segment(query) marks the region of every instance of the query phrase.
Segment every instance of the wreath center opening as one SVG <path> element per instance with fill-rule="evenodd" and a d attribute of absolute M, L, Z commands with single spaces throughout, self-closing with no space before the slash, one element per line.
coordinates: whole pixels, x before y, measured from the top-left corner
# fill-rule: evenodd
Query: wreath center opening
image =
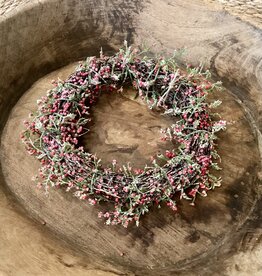
<path fill-rule="evenodd" d="M 101 163 L 104 167 L 108 167 L 112 162 L 112 160 L 117 160 L 117 164 L 120 166 L 127 164 L 129 162 L 132 167 L 136 169 L 142 169 L 147 165 L 151 165 L 151 157 L 158 153 L 165 154 L 165 150 L 170 150 L 174 148 L 174 144 L 170 141 L 165 141 L 161 140 L 162 135 L 161 130 L 170 126 L 174 120 L 169 117 L 161 115 L 158 111 L 149 109 L 147 105 L 142 101 L 140 97 L 136 97 L 137 91 L 131 87 L 124 87 L 120 93 L 116 91 L 103 91 L 98 98 L 94 108 L 91 109 L 91 116 L 92 120 L 87 127 L 91 130 L 81 138 L 80 142 L 86 151 L 97 155 L 101 159 Z"/>

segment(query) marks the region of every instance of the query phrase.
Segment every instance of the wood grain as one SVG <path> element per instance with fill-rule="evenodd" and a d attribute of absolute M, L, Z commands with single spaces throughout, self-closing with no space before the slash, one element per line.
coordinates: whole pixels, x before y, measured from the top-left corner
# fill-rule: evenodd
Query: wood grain
<path fill-rule="evenodd" d="M 246 119 L 242 108 L 226 90 L 216 97 L 222 99 L 224 103 L 218 110 L 226 121 L 235 121 L 226 132 L 220 134 L 219 149 L 223 162 L 223 170 L 220 174 L 223 179 L 223 186 L 215 191 L 210 192 L 208 198 L 197 199 L 196 207 L 189 206 L 188 202 L 179 202 L 179 213 L 173 213 L 163 206 L 160 210 L 153 210 L 142 219 L 140 227 L 132 226 L 126 229 L 119 227 L 106 227 L 97 217 L 97 213 L 103 206 L 93 207 L 88 205 L 62 190 L 52 190 L 47 198 L 43 191 L 37 189 L 31 180 L 39 165 L 35 159 L 25 154 L 23 147 L 19 139 L 19 134 L 22 130 L 22 122 L 29 112 L 34 110 L 36 99 L 45 94 L 45 91 L 51 88 L 50 83 L 52 79 L 65 78 L 70 70 L 73 71 L 74 64 L 49 75 L 37 82 L 20 100 L 11 113 L 3 135 L 2 144 L 3 171 L 10 188 L 19 198 L 27 209 L 54 231 L 77 246 L 81 250 L 92 253 L 99 258 L 107 260 L 123 268 L 142 271 L 147 267 L 156 271 L 160 271 L 182 267 L 197 259 L 207 255 L 228 239 L 247 217 L 255 199 L 253 191 L 256 187 L 257 183 L 253 176 L 256 172 L 259 161 L 258 149 L 253 146 L 256 142 L 251 129 Z M 150 150 L 146 144 L 152 141 L 150 130 L 152 126 L 165 126 L 166 122 L 160 116 L 149 111 L 146 106 L 120 95 L 105 95 L 101 97 L 94 114 L 95 120 L 90 132 L 84 141 L 93 153 L 97 153 L 99 157 L 107 163 L 115 156 L 123 163 L 129 161 L 134 161 L 136 165 L 143 165 L 149 154 L 159 149 L 159 143 L 154 143 Z M 139 127 L 139 137 L 137 132 L 138 124 L 137 119 L 134 115 L 140 112 L 143 125 Z M 134 149 L 126 152 L 117 149 L 121 147 Z"/>
<path fill-rule="evenodd" d="M 1 227 L 0 236 L 0 271 L 7 275 L 41 275 L 45 273 L 52 275 L 59 273 L 85 275 L 92 265 L 121 274 L 154 275 L 234 275 L 241 273 L 256 275 L 261 269 L 261 201 L 261 166 L 260 162 L 262 115 L 262 68 L 261 57 L 262 41 L 261 30 L 250 25 L 224 11 L 220 5 L 209 4 L 200 0 L 191 1 L 187 0 L 126 1 L 118 0 L 106 1 L 41 0 L 28 3 L 21 1 L 0 18 L 0 123 L 2 131 L 8 118 L 2 138 L 1 153 L 1 163 L 3 174 L 1 178 L 1 190 L 7 187 L 0 200 Z M 235 121 L 226 132 L 220 135 L 219 146 L 223 162 L 223 186 L 210 194 L 208 198 L 198 199 L 195 209 L 184 202 L 180 204 L 180 212 L 176 215 L 165 208 L 155 210 L 144 218 L 140 228 L 132 227 L 126 230 L 118 227 L 106 227 L 97 218 L 97 210 L 79 201 L 61 190 L 53 190 L 47 199 L 42 191 L 36 190 L 30 179 L 37 171 L 38 163 L 26 155 L 18 137 L 22 121 L 34 107 L 35 100 L 49 87 L 50 75 L 29 89 L 37 80 L 58 68 L 84 56 L 97 54 L 102 46 L 108 54 L 122 44 L 124 39 L 138 45 L 150 45 L 152 54 L 170 55 L 175 48 L 186 48 L 186 55 L 177 58 L 183 64 L 187 62 L 196 65 L 201 61 L 214 72 L 214 77 L 222 80 L 227 90 L 220 96 L 225 102 L 220 111 L 225 119 Z M 146 160 L 155 147 L 148 151 L 144 140 L 138 137 L 135 141 L 127 137 L 135 134 L 135 127 L 132 133 L 126 133 L 125 139 L 129 140 L 129 152 L 122 152 L 123 161 L 130 159 L 131 150 L 136 148 L 141 156 L 132 160 Z M 106 124 L 103 131 L 111 134 L 108 145 L 125 144 L 121 140 L 121 126 L 116 126 L 117 132 L 112 134 L 113 122 L 119 121 L 121 115 L 116 112 L 115 117 Z M 50 229 L 48 237 L 36 225 L 15 211 L 24 208 L 43 228 Z M 148 129 L 154 122 L 153 117 L 144 109 L 142 116 L 148 124 L 142 131 L 149 139 Z M 115 100 L 115 105 L 127 110 L 127 99 Z M 71 71 L 70 67 L 55 72 L 53 76 L 65 76 Z M 100 107 L 109 112 L 108 106 L 104 100 Z M 20 204 L 9 198 L 10 190 Z M 98 132 L 102 145 L 105 134 Z M 54 236 L 59 237 L 61 243 L 52 241 Z M 97 114 L 100 123 L 106 119 Z M 18 103 L 18 98 L 28 90 Z M 104 158 L 112 159 L 105 153 Z M 70 245 L 75 251 L 69 251 Z M 129 116 L 125 121 L 132 121 Z M 144 146 L 135 148 L 137 144 Z M 47 263 L 42 262 L 46 257 Z"/>

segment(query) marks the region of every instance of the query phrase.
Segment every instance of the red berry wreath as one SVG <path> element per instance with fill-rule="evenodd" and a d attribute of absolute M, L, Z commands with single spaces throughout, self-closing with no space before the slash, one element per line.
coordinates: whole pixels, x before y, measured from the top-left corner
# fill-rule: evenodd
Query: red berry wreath
<path fill-rule="evenodd" d="M 220 179 L 210 173 L 211 168 L 218 169 L 218 165 L 212 161 L 219 157 L 215 149 L 215 133 L 225 128 L 225 121 L 212 121 L 211 108 L 218 105 L 219 101 L 208 104 L 206 100 L 208 93 L 219 87 L 218 83 L 212 84 L 207 80 L 209 72 L 201 72 L 201 68 L 193 68 L 187 67 L 187 71 L 183 72 L 177 68 L 174 58 L 166 59 L 160 58 L 156 59 L 144 57 L 135 49 L 126 46 L 112 57 L 104 56 L 101 51 L 100 58 L 92 57 L 83 62 L 67 80 L 56 82 L 54 88 L 48 91 L 46 96 L 38 101 L 38 109 L 30 121 L 26 123 L 26 129 L 22 135 L 22 139 L 29 153 L 36 156 L 41 162 L 39 185 L 47 188 L 57 186 L 66 187 L 66 191 L 73 190 L 75 195 L 83 200 L 88 199 L 91 205 L 103 201 L 112 202 L 112 209 L 104 213 L 100 212 L 98 217 L 105 217 L 107 224 L 121 224 L 127 227 L 128 223 L 135 220 L 138 226 L 141 215 L 149 211 L 150 206 L 154 204 L 160 207 L 160 203 L 166 203 L 172 210 L 176 211 L 176 198 L 191 200 L 193 205 L 197 194 L 205 197 L 206 191 L 220 185 Z M 101 92 L 106 88 L 115 91 L 124 85 L 133 85 L 139 96 L 148 104 L 149 108 L 156 108 L 160 110 L 166 115 L 174 118 L 174 124 L 162 131 L 164 135 L 163 139 L 169 139 L 179 145 L 175 148 L 166 152 L 166 156 L 157 156 L 150 166 L 146 166 L 143 170 L 134 172 L 130 166 L 117 167 L 115 161 L 107 168 L 102 167 L 98 158 L 94 155 L 84 150 L 79 143 L 79 137 L 88 132 L 87 122 L 91 120 L 89 111 L 94 105 Z M 166 163 L 162 166 L 158 165 L 158 158 L 164 158 Z"/>

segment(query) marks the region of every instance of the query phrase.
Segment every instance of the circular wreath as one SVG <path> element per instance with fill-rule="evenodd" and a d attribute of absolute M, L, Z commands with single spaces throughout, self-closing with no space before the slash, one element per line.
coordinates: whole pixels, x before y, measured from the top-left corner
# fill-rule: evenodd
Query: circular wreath
<path fill-rule="evenodd" d="M 99 212 L 97 216 L 106 218 L 106 224 L 121 224 L 126 227 L 133 220 L 138 226 L 141 215 L 147 213 L 152 205 L 158 205 L 165 203 L 173 210 L 177 210 L 176 201 L 183 198 L 194 202 L 197 195 L 206 196 L 206 191 L 220 185 L 221 179 L 211 174 L 210 168 L 219 169 L 218 165 L 213 161 L 219 157 L 215 149 L 216 132 L 225 128 L 225 121 L 213 121 L 210 109 L 219 105 L 221 101 L 216 101 L 210 104 L 206 100 L 208 93 L 220 87 L 218 83 L 212 83 L 207 79 L 211 76 L 208 71 L 202 72 L 201 68 L 192 68 L 187 65 L 187 70 L 183 71 L 179 69 L 173 57 L 169 59 L 159 58 L 155 59 L 147 57 L 136 49 L 129 47 L 126 45 L 113 56 L 104 56 L 101 49 L 100 57 L 91 57 L 81 63 L 73 74 L 65 81 L 58 80 L 54 82 L 54 88 L 48 91 L 47 95 L 38 100 L 38 109 L 35 114 L 31 114 L 31 120 L 25 122 L 26 128 L 21 137 L 29 154 L 34 155 L 41 161 L 38 186 L 43 187 L 48 191 L 49 186 L 66 187 L 66 191 L 73 190 L 75 195 L 83 200 L 88 199 L 89 203 L 93 205 L 101 201 L 105 201 L 113 203 L 106 212 Z M 168 151 L 163 155 L 156 155 L 150 164 L 143 169 L 132 169 L 129 163 L 121 167 L 117 165 L 115 159 L 107 168 L 101 166 L 100 159 L 95 155 L 85 151 L 79 142 L 79 137 L 88 132 L 88 123 L 91 119 L 89 113 L 99 96 L 105 89 L 115 92 L 124 85 L 132 85 L 137 91 L 137 95 L 145 101 L 150 109 L 154 108 L 160 110 L 164 115 L 174 117 L 174 122 L 169 128 L 162 130 L 164 140 L 170 139 L 174 144 L 174 148 Z M 165 165 L 159 166 L 159 158 L 165 159 Z"/>

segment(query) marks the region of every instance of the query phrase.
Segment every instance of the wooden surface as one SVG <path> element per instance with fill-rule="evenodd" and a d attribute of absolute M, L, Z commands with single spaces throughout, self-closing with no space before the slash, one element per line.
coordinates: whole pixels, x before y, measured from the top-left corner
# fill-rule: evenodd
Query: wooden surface
<path fill-rule="evenodd" d="M 38 190 L 31 179 L 37 171 L 39 164 L 33 157 L 27 155 L 19 139 L 19 134 L 22 130 L 22 122 L 29 112 L 34 110 L 36 99 L 45 94 L 46 89 L 51 88 L 50 81 L 59 77 L 63 80 L 74 67 L 74 65 L 60 70 L 49 75 L 37 82 L 21 99 L 11 113 L 3 135 L 2 145 L 3 171 L 9 186 L 30 212 L 54 231 L 60 236 L 75 244 L 78 248 L 88 253 L 92 252 L 98 258 L 107 260 L 121 267 L 128 267 L 132 270 L 140 271 L 148 267 L 158 272 L 183 267 L 194 260 L 208 256 L 224 242 L 229 241 L 236 230 L 246 219 L 256 197 L 253 192 L 256 188 L 257 183 L 254 177 L 259 161 L 259 157 L 255 139 L 241 107 L 227 91 L 221 92 L 216 96 L 223 100 L 223 104 L 218 110 L 224 119 L 232 122 L 227 131 L 219 135 L 219 151 L 223 160 L 222 165 L 223 169 L 219 174 L 223 179 L 222 187 L 210 192 L 207 198 L 198 198 L 195 207 L 190 206 L 188 202 L 179 202 L 179 212 L 175 214 L 165 207 L 159 210 L 153 210 L 142 219 L 140 227 L 132 226 L 127 229 L 118 226 L 114 227 L 106 226 L 97 217 L 97 213 L 103 206 L 93 207 L 88 205 L 62 190 L 54 190 L 46 197 L 43 190 Z M 169 123 L 158 114 L 155 114 L 137 101 L 132 100 L 129 92 L 129 98 L 117 94 L 110 95 L 106 94 L 101 97 L 94 112 L 94 124 L 90 128 L 90 134 L 85 136 L 84 143 L 92 152 L 97 154 L 106 164 L 116 157 L 122 164 L 129 161 L 137 166 L 142 166 L 148 159 L 150 155 L 159 150 L 160 140 L 159 129 Z M 163 151 L 171 145 L 161 144 Z M 136 114 L 140 114 L 138 123 Z M 152 139 L 152 135 L 156 135 L 157 138 Z"/>
<path fill-rule="evenodd" d="M 7 275 L 56 275 L 92 275 L 109 274 L 108 270 L 118 274 L 159 275 L 261 275 L 262 202 L 261 197 L 261 166 L 258 151 L 261 144 L 262 113 L 262 52 L 262 42 L 261 31 L 222 10 L 221 6 L 209 4 L 201 0 L 151 1 L 116 0 L 104 1 L 47 0 L 33 1 L 11 1 L 17 4 L 0 18 L 0 113 L 1 132 L 9 118 L 2 137 L 1 158 L 2 175 L 0 197 L 0 273 Z M 201 61 L 213 72 L 216 78 L 223 80 L 224 84 L 236 98 L 239 104 L 226 92 L 221 96 L 225 103 L 220 111 L 226 119 L 236 121 L 226 132 L 220 135 L 219 146 L 223 160 L 223 186 L 197 202 L 197 206 L 193 208 L 186 202 L 180 204 L 179 213 L 175 214 L 165 208 L 153 211 L 144 218 L 140 228 L 105 227 L 97 218 L 97 210 L 83 203 L 61 190 L 52 191 L 47 199 L 42 191 L 36 189 L 30 177 L 35 174 L 39 164 L 27 156 L 18 138 L 21 127 L 21 122 L 34 107 L 35 100 L 49 87 L 50 79 L 58 75 L 62 78 L 68 75 L 72 70 L 71 66 L 46 77 L 30 89 L 17 105 L 9 117 L 10 111 L 22 94 L 41 77 L 54 70 L 88 55 L 98 54 L 101 46 L 109 53 L 122 44 L 124 39 L 137 45 L 148 44 L 153 54 L 172 54 L 175 48 L 186 48 L 186 54 L 178 59 L 197 65 Z M 107 161 L 112 158 L 110 150 L 125 146 L 128 152 L 116 152 L 124 163 L 130 159 L 137 161 L 133 154 L 146 161 L 151 152 L 155 151 L 154 140 L 149 153 L 144 136 L 150 138 L 149 129 L 156 121 L 162 124 L 166 123 L 142 108 L 142 116 L 149 124 L 143 124 L 142 136 L 134 138 L 137 126 L 124 129 L 127 142 L 123 141 L 122 126 L 111 122 L 123 120 L 127 102 L 138 110 L 140 106 L 126 98 L 116 100 L 113 107 L 109 107 L 105 97 L 99 108 L 117 117 L 111 119 L 96 113 L 97 129 L 106 121 L 101 131 L 91 134 L 92 147 Z M 124 121 L 131 123 L 133 119 L 129 116 Z M 113 124 L 116 126 L 116 133 L 112 133 Z M 104 140 L 108 148 L 101 148 Z M 35 224 L 26 214 L 36 219 Z M 25 207 L 27 212 L 18 213 Z M 100 144 L 95 143 L 96 138 L 100 140 Z M 100 271 L 90 270 L 99 267 Z"/>

